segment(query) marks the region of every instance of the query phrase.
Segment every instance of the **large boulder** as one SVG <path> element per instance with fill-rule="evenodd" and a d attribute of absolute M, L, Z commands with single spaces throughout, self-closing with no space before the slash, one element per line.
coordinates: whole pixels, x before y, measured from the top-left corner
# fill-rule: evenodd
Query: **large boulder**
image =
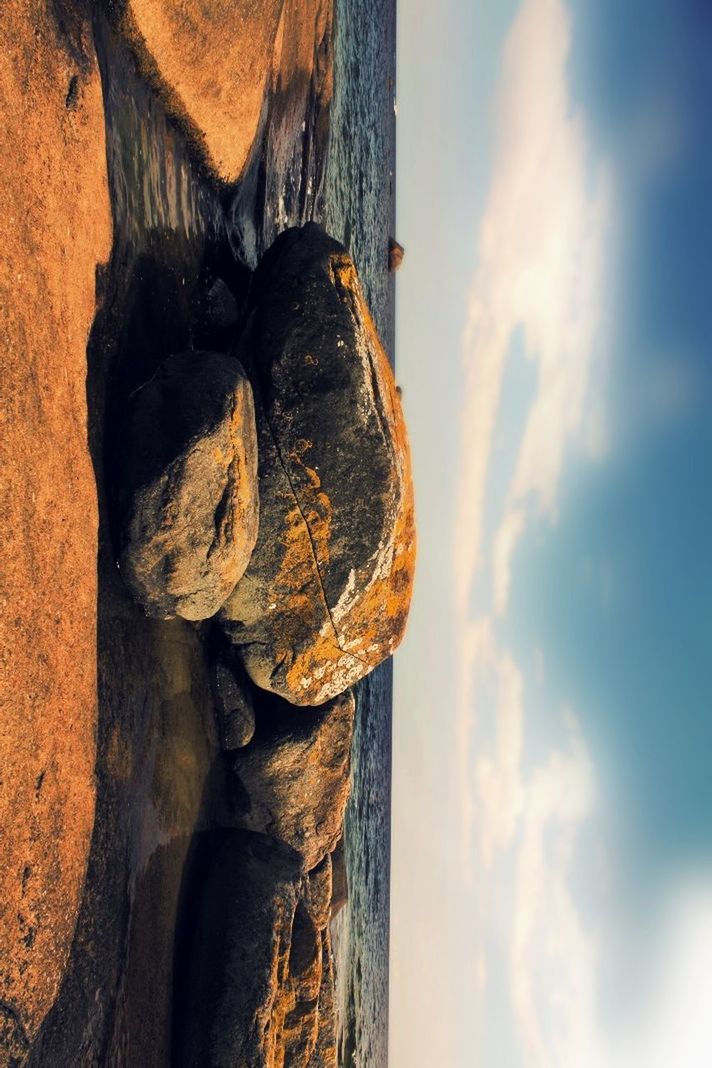
<path fill-rule="evenodd" d="M 247 566 L 257 535 L 259 512 L 257 485 L 257 446 L 252 391 L 238 360 L 217 353 L 189 351 L 164 360 L 151 380 L 130 396 L 123 430 L 119 499 L 121 522 L 120 568 L 134 595 L 151 615 L 167 618 L 177 615 L 189 620 L 201 620 L 216 614 Z"/>
<path fill-rule="evenodd" d="M 82 894 L 95 814 L 97 714 L 97 575 L 98 515 L 96 479 L 89 447 L 92 413 L 87 400 L 87 344 L 96 312 L 97 278 L 111 251 L 112 224 L 101 81 L 93 43 L 92 14 L 88 6 L 9 0 L 0 4 L 0 248 L 0 735 L 2 859 L 0 866 L 0 1064 L 20 1064 L 57 994 L 73 940 Z"/>
<path fill-rule="evenodd" d="M 330 873 L 328 858 L 316 872 L 304 876 L 299 857 L 286 847 L 265 836 L 237 831 L 223 831 L 205 835 L 197 862 L 201 875 L 195 887 L 176 1003 L 175 1059 L 178 1066 L 208 1065 L 212 1068 L 279 1068 L 313 1068 L 335 1064 L 333 966 L 328 924 Z"/>
<path fill-rule="evenodd" d="M 353 263 L 343 246 L 314 224 L 283 232 L 265 256 L 255 278 L 249 321 L 238 348 L 253 383 L 258 424 L 261 525 L 256 547 L 247 570 L 219 615 L 254 682 L 300 705 L 319 704 L 344 691 L 394 651 L 404 632 L 411 594 L 415 559 L 415 528 L 409 445 L 393 372 L 366 305 Z"/>
<path fill-rule="evenodd" d="M 333 850 L 342 835 L 344 813 L 350 790 L 350 761 L 355 705 L 354 695 L 350 691 L 319 708 L 305 710 L 295 717 L 293 709 L 278 699 L 272 699 L 271 715 L 264 709 L 258 711 L 258 729 L 251 744 L 235 753 L 233 767 L 239 786 L 238 795 L 243 811 L 236 819 L 237 826 L 250 830 L 265 833 L 287 844 L 301 856 L 306 870 L 311 870 Z"/>
<path fill-rule="evenodd" d="M 276 166 L 282 178 L 281 157 L 290 157 L 295 144 L 302 140 L 302 124 L 316 107 L 329 105 L 333 53 L 331 46 L 332 0 L 190 0 L 128 0 L 117 6 L 120 29 L 132 44 L 144 74 L 202 151 L 209 166 L 227 183 L 242 177 L 255 146 L 264 138 L 270 141 L 271 164 L 267 179 Z"/>
<path fill-rule="evenodd" d="M 143 62 L 144 71 L 164 93 L 166 101 L 192 130 L 197 141 L 201 142 L 212 165 L 220 177 L 233 182 L 240 175 L 259 129 L 265 90 L 271 75 L 275 45 L 285 0 L 191 0 L 190 5 L 181 0 L 128 0 L 122 8 L 121 29 L 130 38 Z"/>

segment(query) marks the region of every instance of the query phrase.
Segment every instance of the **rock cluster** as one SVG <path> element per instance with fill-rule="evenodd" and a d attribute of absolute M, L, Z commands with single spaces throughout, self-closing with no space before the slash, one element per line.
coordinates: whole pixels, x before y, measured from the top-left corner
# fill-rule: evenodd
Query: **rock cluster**
<path fill-rule="evenodd" d="M 392 652 L 404 632 L 413 579 L 415 536 L 409 451 L 400 400 L 390 365 L 365 303 L 353 263 L 343 247 L 314 224 L 283 232 L 265 256 L 252 282 L 241 333 L 229 355 L 190 351 L 168 358 L 127 403 L 122 432 L 122 468 L 118 486 L 121 574 L 149 615 L 213 621 L 206 650 L 228 786 L 219 830 L 206 832 L 194 868 L 190 932 L 184 952 L 178 1014 L 184 1064 L 316 1067 L 336 1064 L 333 970 L 328 922 L 347 897 L 343 834 L 355 708 L 351 686 Z"/>
<path fill-rule="evenodd" d="M 149 615 L 213 621 L 206 650 L 227 784 L 219 830 L 206 830 L 193 866 L 190 932 L 183 950 L 182 987 L 177 1008 L 183 1064 L 313 1067 L 336 1065 L 333 972 L 329 922 L 347 895 L 343 842 L 355 708 L 352 685 L 390 654 L 403 636 L 411 593 L 415 553 L 414 515 L 409 452 L 400 399 L 390 365 L 365 303 L 353 263 L 343 247 L 314 224 L 285 231 L 268 251 L 254 277 L 240 332 L 230 354 L 190 351 L 164 359 L 151 379 L 129 397 L 123 420 L 118 494 L 121 574 Z"/>
<path fill-rule="evenodd" d="M 403 636 L 411 596 L 415 556 L 414 512 L 409 450 L 400 399 L 391 368 L 367 308 L 353 263 L 343 247 L 315 224 L 284 231 L 265 256 L 254 280 L 244 328 L 233 356 L 193 352 L 171 357 L 130 400 L 124 435 L 125 456 L 122 485 L 122 570 L 137 599 L 153 614 L 199 620 L 217 614 L 254 684 L 299 705 L 318 705 L 343 692 L 393 652 Z"/>
<path fill-rule="evenodd" d="M 412 582 L 414 539 L 408 448 L 391 372 L 346 251 L 315 226 L 287 232 L 264 259 L 245 302 L 247 281 L 278 226 L 312 215 L 321 194 L 332 87 L 333 0 L 123 0 L 107 4 L 15 0 L 0 7 L 5 54 L 0 66 L 3 267 L 0 271 L 2 513 L 7 537 L 0 543 L 3 759 L 2 824 L 10 829 L 0 879 L 0 1064 L 167 1063 L 313 1068 L 337 1065 L 330 917 L 346 896 L 343 838 L 355 704 L 350 686 L 392 651 L 402 635 Z M 241 249 L 227 185 L 241 176 L 240 208 L 259 236 Z M 285 214 L 268 211 L 292 173 L 302 173 Z M 226 261 L 237 248 L 239 284 Z M 195 329 L 199 305 L 209 329 Z"/>

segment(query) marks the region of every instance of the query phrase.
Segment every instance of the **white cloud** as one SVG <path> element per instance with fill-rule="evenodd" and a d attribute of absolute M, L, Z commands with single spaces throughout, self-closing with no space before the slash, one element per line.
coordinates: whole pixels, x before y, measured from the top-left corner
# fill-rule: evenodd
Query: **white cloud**
<path fill-rule="evenodd" d="M 556 521 L 559 483 L 566 446 L 576 438 L 593 456 L 605 453 L 605 421 L 592 390 L 593 369 L 603 317 L 602 296 L 603 251 L 608 213 L 608 181 L 603 168 L 591 169 L 582 117 L 572 109 L 567 86 L 567 67 L 570 39 L 569 18 L 564 0 L 524 0 L 506 43 L 496 106 L 497 142 L 490 189 L 480 230 L 478 265 L 470 292 L 468 322 L 463 341 L 465 381 L 454 559 L 459 676 L 458 693 L 459 792 L 462 821 L 462 864 L 467 878 L 471 876 L 472 832 L 481 805 L 493 818 L 489 850 L 503 837 L 520 803 L 511 774 L 500 775 L 505 753 L 500 749 L 491 768 L 482 759 L 472 775 L 472 743 L 482 691 L 475 693 L 476 670 L 500 671 L 502 653 L 493 649 L 494 618 L 505 616 L 510 595 L 513 556 L 525 533 L 531 511 Z M 494 518 L 494 538 L 486 543 L 485 512 L 488 488 L 504 475 L 492 463 L 505 368 L 515 334 L 522 331 L 526 356 L 536 367 L 536 392 L 524 423 L 513 472 L 506 472 L 504 511 Z M 476 578 L 483 564 L 489 564 L 493 605 L 473 621 L 471 613 Z M 509 686 L 510 730 L 516 738 L 515 690 Z M 506 669 L 514 677 L 515 664 Z"/>
<path fill-rule="evenodd" d="M 712 1061 L 712 976 L 709 969 L 712 956 L 712 883 L 708 874 L 702 879 L 689 877 L 674 888 L 667 903 L 664 926 L 650 998 L 623 1033 L 612 1040 L 599 1039 L 596 1068 L 692 1068 L 708 1068 Z"/>
<path fill-rule="evenodd" d="M 585 931 L 569 885 L 573 849 L 579 827 L 594 811 L 596 788 L 592 765 L 578 729 L 573 725 L 567 750 L 553 752 L 545 766 L 537 770 L 522 791 L 524 795 L 521 842 L 518 848 L 512 926 L 511 961 L 512 1000 L 527 1068 L 580 1068 L 582 1051 L 586 1051 L 594 1009 L 597 947 L 594 937 Z"/>
<path fill-rule="evenodd" d="M 493 592 L 494 606 L 498 615 L 503 616 L 506 610 L 511 582 L 511 563 L 515 549 L 525 529 L 525 517 L 522 510 L 515 508 L 509 511 L 500 525 L 495 537 L 492 563 L 493 571 Z"/>
<path fill-rule="evenodd" d="M 582 1068 L 583 1062 L 565 1059 L 592 1031 L 596 945 L 584 929 L 568 885 L 575 841 L 596 800 L 594 774 L 586 747 L 573 718 L 565 720 L 565 744 L 529 773 L 523 765 L 528 703 L 532 700 L 521 666 L 497 638 L 497 621 L 506 615 L 513 579 L 512 561 L 533 516 L 557 522 L 561 476 L 567 449 L 575 444 L 594 460 L 606 454 L 606 421 L 596 387 L 601 378 L 598 362 L 604 325 L 604 254 L 610 195 L 606 169 L 592 166 L 582 118 L 572 107 L 566 80 L 571 28 L 565 0 L 524 0 L 506 43 L 496 111 L 497 142 L 490 189 L 479 237 L 478 264 L 470 292 L 468 322 L 463 341 L 465 384 L 454 561 L 459 647 L 459 772 L 464 870 L 472 881 L 473 843 L 480 866 L 476 912 L 484 925 L 502 876 L 501 861 L 514 853 L 516 874 L 512 912 L 508 919 L 512 1003 L 528 1066 Z M 499 470 L 494 456 L 507 360 L 520 330 L 526 358 L 534 367 L 535 394 L 524 419 L 512 470 Z M 473 754 L 473 741 L 485 707 L 495 707 L 496 721 L 492 745 Z M 473 618 L 474 587 L 484 568 L 491 599 Z M 500 514 L 485 518 L 489 490 L 505 478 Z M 482 944 L 474 954 L 482 997 L 491 968 Z M 544 659 L 539 651 L 534 688 L 540 701 Z"/>
<path fill-rule="evenodd" d="M 478 266 L 470 296 L 469 319 L 463 346 L 467 381 L 463 424 L 463 439 L 455 561 L 461 612 L 466 613 L 475 574 L 482 562 L 483 516 L 488 481 L 493 477 L 490 463 L 506 361 L 515 332 L 522 329 L 527 357 L 537 365 L 537 392 L 526 422 L 503 523 L 511 536 L 500 538 L 499 573 L 507 575 L 509 566 L 503 546 L 513 551 L 518 539 L 512 537 L 513 512 L 520 513 L 524 502 L 531 500 L 538 512 L 556 519 L 558 486 L 566 443 L 589 429 L 591 371 L 602 326 L 602 276 L 609 198 L 608 180 L 604 168 L 592 169 L 581 115 L 572 111 L 567 85 L 567 62 L 570 37 L 569 18 L 563 0 L 525 0 L 508 38 L 497 106 L 498 143 L 490 192 L 481 228 Z M 500 607 L 506 606 L 506 583 L 499 587 Z"/>
<path fill-rule="evenodd" d="M 492 658 L 486 669 L 496 677 L 497 719 L 493 752 L 485 754 L 478 760 L 475 771 L 479 820 L 481 831 L 481 859 L 485 868 L 491 868 L 496 851 L 509 847 L 513 839 L 524 803 L 524 792 L 521 780 L 521 763 L 523 744 L 524 712 L 523 699 L 523 678 L 511 655 L 505 653 Z"/>

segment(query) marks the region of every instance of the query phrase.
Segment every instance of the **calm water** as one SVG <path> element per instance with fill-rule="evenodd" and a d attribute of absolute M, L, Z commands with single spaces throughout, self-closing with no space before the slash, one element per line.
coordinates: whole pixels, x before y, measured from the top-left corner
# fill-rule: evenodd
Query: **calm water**
<path fill-rule="evenodd" d="M 388 238 L 395 228 L 395 117 L 393 108 L 395 89 L 395 0 L 337 0 L 335 99 L 332 112 L 330 149 L 324 191 L 326 228 L 350 246 L 374 317 L 392 359 L 394 348 L 394 279 L 387 269 Z M 358 688 L 358 710 L 353 752 L 353 790 L 346 817 L 345 838 L 350 900 L 334 923 L 338 1005 L 340 1009 L 340 1063 L 346 1068 L 383 1068 L 387 1065 L 391 765 L 392 670 L 390 662 L 373 672 Z"/>

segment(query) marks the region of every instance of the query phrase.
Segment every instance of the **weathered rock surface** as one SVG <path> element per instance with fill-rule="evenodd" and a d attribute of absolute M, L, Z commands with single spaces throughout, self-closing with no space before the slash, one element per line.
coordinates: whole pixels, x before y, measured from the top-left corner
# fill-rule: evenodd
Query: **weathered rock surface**
<path fill-rule="evenodd" d="M 311 870 L 334 848 L 342 834 L 344 813 L 350 790 L 350 760 L 355 704 L 354 695 L 349 691 L 319 708 L 304 710 L 297 715 L 283 702 L 273 699 L 275 723 L 266 729 L 264 723 L 264 713 L 252 744 L 235 755 L 233 767 L 241 788 L 245 811 L 236 822 L 243 828 L 268 834 L 288 845 L 302 856 L 305 870 Z"/>
<path fill-rule="evenodd" d="M 248 745 L 252 739 L 255 729 L 255 713 L 250 684 L 244 669 L 235 652 L 222 642 L 211 652 L 211 684 L 216 706 L 221 744 L 224 750 L 238 749 Z"/>
<path fill-rule="evenodd" d="M 333 1011 L 333 968 L 326 910 L 321 905 L 329 897 L 329 863 L 313 876 L 304 876 L 300 858 L 288 848 L 263 835 L 234 831 L 207 835 L 202 845 L 203 866 L 184 964 L 184 986 L 179 996 L 176 1063 L 188 1066 L 209 1065 L 213 1068 L 305 1068 L 336 1064 L 330 1057 L 330 1016 Z"/>
<path fill-rule="evenodd" d="M 122 518 L 120 566 L 125 579 L 138 601 L 153 615 L 166 618 L 178 615 L 190 620 L 207 619 L 219 609 L 246 568 L 256 540 L 259 518 L 255 419 L 251 388 L 237 360 L 216 353 L 191 351 L 165 359 L 152 379 L 131 396 L 123 434 L 120 503 Z"/>
<path fill-rule="evenodd" d="M 164 90 L 169 103 L 193 131 L 196 140 L 204 145 L 209 159 L 220 177 L 232 181 L 239 177 L 258 131 L 266 85 L 271 72 L 276 37 L 285 0 L 193 0 L 189 6 L 179 0 L 128 0 L 121 18 L 122 29 L 143 57 L 146 72 Z"/>
<path fill-rule="evenodd" d="M 72 940 L 87 862 L 95 805 L 97 533 L 98 514 L 95 478 L 87 443 L 86 345 L 95 310 L 97 268 L 108 259 L 111 245 L 111 218 L 107 185 L 102 96 L 90 22 L 75 8 L 60 22 L 61 3 L 41 4 L 31 0 L 4 0 L 0 7 L 0 303 L 0 806 L 2 849 L 0 880 L 0 1063 L 17 1063 L 55 998 Z"/>
<path fill-rule="evenodd" d="M 255 683 L 298 704 L 319 704 L 347 688 L 393 652 L 404 632 L 412 589 L 415 555 L 414 511 L 409 449 L 402 411 L 391 368 L 363 298 L 354 266 L 344 248 L 313 223 L 281 234 L 264 258 L 255 280 L 250 321 L 238 347 L 254 387 L 258 423 L 261 519 L 259 536 L 250 564 L 219 615 Z"/>

